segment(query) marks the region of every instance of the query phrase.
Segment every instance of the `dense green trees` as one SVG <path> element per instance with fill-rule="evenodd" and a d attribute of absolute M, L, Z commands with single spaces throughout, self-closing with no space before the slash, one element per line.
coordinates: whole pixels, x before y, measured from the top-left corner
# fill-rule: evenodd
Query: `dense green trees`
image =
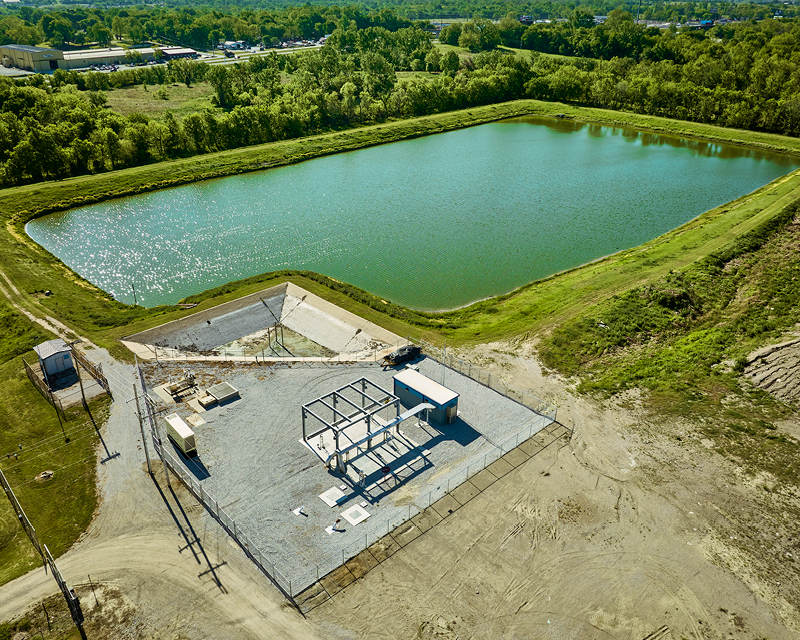
<path fill-rule="evenodd" d="M 136 44 L 149 40 L 158 40 L 205 49 L 216 46 L 219 40 L 243 40 L 253 43 L 275 44 L 287 38 L 319 38 L 334 31 L 338 27 L 346 28 L 351 24 L 360 29 L 372 26 L 394 31 L 411 25 L 411 21 L 399 17 L 390 7 L 368 13 L 356 6 L 326 7 L 305 5 L 278 10 L 257 10 L 217 11 L 208 7 L 158 8 L 141 6 L 107 9 L 80 7 L 47 11 L 24 6 L 0 20 L 0 43 L 37 44 L 44 42 L 57 47 L 66 43 L 81 44 L 85 42 L 109 43 L 111 39 L 124 40 Z"/>
<path fill-rule="evenodd" d="M 627 12 L 611 11 L 606 25 L 589 27 L 586 15 L 579 11 L 567 22 L 535 25 L 521 31 L 507 20 L 497 25 L 478 20 L 454 30 L 460 42 L 465 33 L 498 38 L 519 36 L 524 44 L 546 52 L 581 53 L 577 56 L 515 55 L 495 49 L 461 57 L 452 50 L 441 52 L 432 46 L 429 35 L 418 28 L 401 26 L 394 31 L 367 23 L 360 29 L 356 19 L 334 30 L 325 47 L 295 55 L 271 55 L 224 67 L 183 60 L 108 74 L 56 71 L 49 81 L 39 74 L 21 82 L 0 79 L 0 182 L 7 184 L 55 178 L 288 138 L 390 118 L 401 118 L 526 97 L 568 102 L 800 136 L 800 20 L 772 20 L 726 25 L 706 31 L 651 30 L 635 23 Z M 205 80 L 213 87 L 212 107 L 179 119 L 169 112 L 160 120 L 135 113 L 124 117 L 103 107 L 108 90 L 135 84 L 162 86 L 168 82 L 190 85 Z M 396 72 L 426 69 L 433 74 L 399 79 Z"/>

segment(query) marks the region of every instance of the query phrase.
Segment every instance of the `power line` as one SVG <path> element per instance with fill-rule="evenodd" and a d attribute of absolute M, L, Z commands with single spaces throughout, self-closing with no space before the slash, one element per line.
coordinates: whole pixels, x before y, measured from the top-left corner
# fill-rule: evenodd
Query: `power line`
<path fill-rule="evenodd" d="M 54 440 L 62 440 L 63 436 L 53 435 L 34 442 L 33 444 L 25 444 L 26 450 L 35 449 Z M 66 433 L 74 433 L 82 428 L 90 425 L 94 428 L 94 424 L 88 421 L 70 426 L 72 427 Z M 12 454 L 18 452 L 12 452 Z"/>
<path fill-rule="evenodd" d="M 88 461 L 92 461 L 96 460 L 96 454 L 93 455 L 60 467 L 57 467 L 51 471 L 55 472 L 61 470 L 84 463 Z M 25 482 L 15 484 L 15 487 L 23 487 L 38 481 L 35 478 Z"/>
<path fill-rule="evenodd" d="M 82 436 L 60 446 L 39 453 L 33 456 L 27 457 L 22 461 L 17 463 L 6 468 L 6 471 L 12 471 L 38 458 L 44 457 L 72 444 L 73 443 L 95 435 L 95 434 L 90 431 L 87 435 Z"/>

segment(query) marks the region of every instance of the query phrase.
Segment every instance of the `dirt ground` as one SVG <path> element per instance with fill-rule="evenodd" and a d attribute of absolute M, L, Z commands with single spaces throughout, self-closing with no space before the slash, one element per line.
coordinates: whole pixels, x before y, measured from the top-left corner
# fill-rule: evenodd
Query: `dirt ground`
<path fill-rule="evenodd" d="M 572 394 L 568 382 L 542 373 L 528 345 L 491 344 L 462 354 L 512 385 L 558 404 L 558 421 L 575 430 L 568 446 L 547 449 L 523 464 L 305 617 L 291 607 L 176 481 L 171 492 L 159 471 L 154 482 L 145 472 L 137 422 L 128 408 L 116 401 L 105 434 L 107 445 L 122 455 L 100 467 L 102 499 L 95 521 L 81 540 L 57 562 L 66 579 L 78 587 L 93 638 L 213 638 L 605 638 L 643 640 L 694 638 L 800 638 L 800 581 L 795 560 L 800 551 L 795 528 L 800 510 L 800 498 L 787 490 L 776 491 L 769 477 L 747 477 L 684 424 L 661 424 L 646 418 L 634 393 L 606 405 Z M 18 617 L 32 604 L 55 591 L 55 582 L 40 569 L 0 588 L 0 621 Z M 89 592 L 87 575 L 102 588 L 96 605 Z M 132 373 L 118 364 L 113 372 L 122 379 Z"/>
<path fill-rule="evenodd" d="M 749 356 L 745 374 L 750 381 L 784 402 L 798 404 L 800 400 L 800 336 L 787 341 L 760 349 Z M 800 427 L 792 434 L 795 438 L 800 437 Z"/>

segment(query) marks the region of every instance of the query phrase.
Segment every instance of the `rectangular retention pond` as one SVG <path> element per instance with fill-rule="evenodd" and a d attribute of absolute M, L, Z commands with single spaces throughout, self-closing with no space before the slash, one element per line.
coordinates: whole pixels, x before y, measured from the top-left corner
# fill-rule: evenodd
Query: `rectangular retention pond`
<path fill-rule="evenodd" d="M 34 220 L 26 228 L 31 237 L 84 277 L 124 302 L 145 305 L 172 304 L 184 297 L 233 280 L 279 269 L 310 269 L 348 282 L 406 306 L 424 309 L 451 308 L 508 291 L 536 279 L 648 241 L 710 209 L 759 188 L 798 166 L 797 160 L 760 151 L 550 118 L 521 118 L 320 158 L 267 171 L 213 180 L 76 209 Z"/>

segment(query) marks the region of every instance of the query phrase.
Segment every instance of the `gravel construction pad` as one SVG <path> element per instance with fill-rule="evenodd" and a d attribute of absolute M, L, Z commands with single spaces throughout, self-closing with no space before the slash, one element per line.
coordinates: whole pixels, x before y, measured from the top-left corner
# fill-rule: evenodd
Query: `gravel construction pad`
<path fill-rule="evenodd" d="M 383 481 L 380 471 L 370 474 L 363 489 L 357 486 L 357 481 L 326 469 L 319 457 L 301 442 L 301 405 L 362 377 L 392 392 L 392 376 L 403 367 L 386 367 L 373 363 L 321 366 L 299 365 L 271 367 L 250 365 L 217 369 L 193 365 L 194 372 L 202 370 L 236 387 L 242 396 L 201 414 L 206 423 L 195 428 L 198 457 L 188 460 L 176 454 L 204 488 L 291 583 L 295 593 L 323 575 L 465 480 L 500 455 L 499 446 L 508 452 L 510 438 L 537 432 L 552 421 L 450 369 L 444 369 L 444 385 L 459 393 L 459 419 L 452 425 L 418 426 L 414 419 L 401 425 L 401 437 L 420 445 L 400 462 L 412 461 L 406 468 L 392 462 L 391 440 L 378 450 L 398 474 Z M 444 366 L 431 358 L 417 360 L 420 372 L 441 383 Z M 340 514 L 364 501 L 370 517 L 354 526 L 348 523 Z M 345 498 L 331 509 L 318 496 L 329 489 L 345 484 Z M 171 405 L 168 409 L 186 418 L 193 412 L 185 405 Z M 339 517 L 341 532 L 325 532 Z M 170 369 L 166 367 L 159 370 L 161 377 Z M 303 514 L 292 513 L 303 505 Z"/>

